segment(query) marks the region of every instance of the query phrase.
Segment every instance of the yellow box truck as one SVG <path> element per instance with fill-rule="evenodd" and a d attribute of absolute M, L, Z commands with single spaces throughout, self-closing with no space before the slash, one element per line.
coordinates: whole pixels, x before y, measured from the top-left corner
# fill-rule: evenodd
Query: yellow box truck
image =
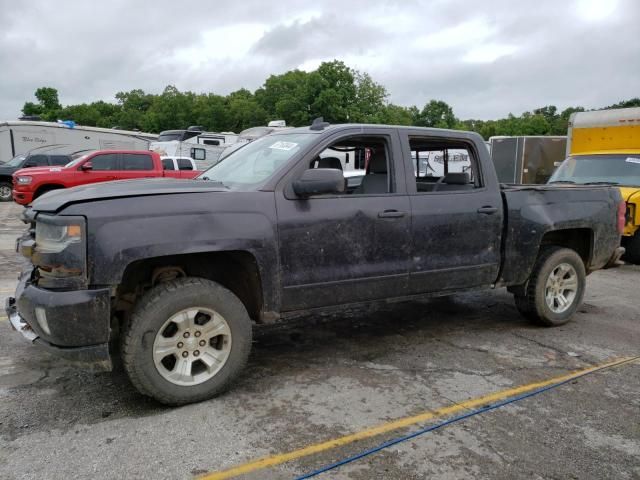
<path fill-rule="evenodd" d="M 626 250 L 625 260 L 640 265 L 640 108 L 618 109 L 573 113 L 569 121 L 567 148 L 567 157 L 549 180 L 549 183 L 588 184 L 611 184 L 619 186 L 622 196 L 626 203 L 626 223 L 623 235 L 622 243 Z"/>

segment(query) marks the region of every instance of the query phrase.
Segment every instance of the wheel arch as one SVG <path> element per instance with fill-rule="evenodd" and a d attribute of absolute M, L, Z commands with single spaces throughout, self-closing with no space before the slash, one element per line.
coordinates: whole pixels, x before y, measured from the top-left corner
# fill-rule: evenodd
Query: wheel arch
<path fill-rule="evenodd" d="M 34 195 L 33 197 L 34 199 L 47 192 L 53 190 L 62 189 L 67 188 L 63 185 L 58 183 L 46 183 L 48 184 L 41 185 L 34 191 Z"/>
<path fill-rule="evenodd" d="M 261 321 L 264 303 L 263 286 L 257 259 L 251 252 L 243 250 L 179 254 L 166 256 L 150 257 L 132 262 L 126 266 L 120 283 L 117 289 L 115 309 L 120 312 L 126 313 L 146 290 L 161 282 L 184 276 L 200 277 L 215 281 L 235 294 L 245 306 L 251 319 L 257 322 Z"/>
<path fill-rule="evenodd" d="M 548 231 L 543 235 L 540 246 L 540 251 L 545 248 L 552 246 L 564 247 L 574 250 L 582 259 L 587 272 L 593 256 L 594 234 L 593 230 L 589 228 L 567 228 Z"/>

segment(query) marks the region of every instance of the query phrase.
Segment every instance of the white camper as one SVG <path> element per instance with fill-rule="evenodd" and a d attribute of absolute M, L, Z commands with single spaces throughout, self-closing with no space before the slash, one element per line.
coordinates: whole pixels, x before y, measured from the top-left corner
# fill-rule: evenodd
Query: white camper
<path fill-rule="evenodd" d="M 64 123 L 33 121 L 9 121 L 0 123 L 0 162 L 7 162 L 17 155 L 37 151 L 43 148 L 50 152 L 65 154 L 87 150 L 117 149 L 130 150 L 147 150 L 151 142 L 157 140 L 157 135 L 132 131 L 81 126 L 70 126 Z"/>
<path fill-rule="evenodd" d="M 222 152 L 231 145 L 235 144 L 238 140 L 238 135 L 232 132 L 204 132 L 201 127 L 192 126 L 185 130 L 169 130 L 161 132 L 157 140 L 149 145 L 149 149 L 158 153 L 162 156 L 171 157 L 187 157 L 196 161 L 198 168 L 202 170 L 217 163 Z"/>

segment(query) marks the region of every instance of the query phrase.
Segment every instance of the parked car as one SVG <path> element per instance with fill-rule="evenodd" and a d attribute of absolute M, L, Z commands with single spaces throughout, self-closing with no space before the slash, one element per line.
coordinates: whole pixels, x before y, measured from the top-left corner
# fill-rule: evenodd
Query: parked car
<path fill-rule="evenodd" d="M 15 172 L 24 168 L 28 168 L 50 166 L 64 166 L 72 160 L 71 155 L 63 154 L 41 153 L 29 153 L 18 155 L 8 162 L 0 165 L 0 201 L 10 201 L 12 198 L 12 177 Z"/>
<path fill-rule="evenodd" d="M 162 156 L 161 159 L 164 170 L 175 171 L 194 171 L 198 170 L 195 161 L 189 157 L 178 157 Z"/>
<path fill-rule="evenodd" d="M 22 169 L 14 173 L 13 192 L 13 197 L 16 202 L 23 205 L 27 205 L 40 196 L 49 191 L 93 183 L 141 178 L 149 178 L 164 177 L 188 179 L 197 176 L 200 172 L 193 170 L 165 170 L 160 157 L 157 153 L 149 151 L 101 150 L 80 157 L 63 167 Z"/>
<path fill-rule="evenodd" d="M 123 365 L 137 390 L 166 404 L 175 405 L 207 399 L 227 389 L 245 365 L 252 347 L 252 323 L 269 323 L 319 312 L 341 312 L 346 306 L 445 295 L 476 289 L 506 287 L 515 297 L 516 306 L 525 317 L 541 325 L 554 326 L 568 322 L 581 304 L 589 272 L 616 264 L 624 249 L 618 246 L 624 223 L 624 205 L 618 189 L 602 186 L 564 188 L 546 185 L 500 187 L 483 138 L 474 133 L 424 128 L 369 125 L 331 125 L 317 120 L 312 126 L 277 132 L 249 143 L 198 177 L 202 181 L 160 180 L 118 182 L 51 193 L 37 199 L 24 215 L 29 228 L 17 246 L 32 265 L 21 277 L 14 297 L 7 300 L 6 311 L 12 325 L 28 338 L 65 356 L 111 368 L 110 343 L 119 342 Z M 341 168 L 324 168 L 336 161 L 317 157 L 329 150 L 370 151 L 365 175 L 359 185 L 348 188 Z M 441 177 L 425 176 L 412 166 L 417 152 L 444 151 L 444 173 Z M 467 153 L 467 171 L 448 171 L 449 150 Z"/>

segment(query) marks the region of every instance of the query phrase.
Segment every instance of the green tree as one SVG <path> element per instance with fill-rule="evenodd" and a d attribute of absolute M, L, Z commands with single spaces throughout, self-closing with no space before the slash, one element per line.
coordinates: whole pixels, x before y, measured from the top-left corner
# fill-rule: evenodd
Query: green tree
<path fill-rule="evenodd" d="M 326 121 L 333 123 L 343 123 L 352 121 L 351 117 L 354 112 L 357 90 L 355 80 L 355 72 L 341 61 L 335 60 L 331 62 L 323 62 L 316 71 L 310 73 L 308 79 L 309 90 L 311 98 L 310 111 L 310 118 L 323 116 Z"/>
<path fill-rule="evenodd" d="M 59 112 L 62 108 L 59 101 L 57 88 L 49 87 L 40 87 L 35 92 L 35 96 L 38 102 L 36 103 L 26 101 L 21 112 L 25 115 L 39 115 L 45 120 L 56 120 Z"/>
<path fill-rule="evenodd" d="M 381 85 L 373 81 L 369 74 L 354 71 L 355 87 L 355 96 L 350 115 L 351 121 L 365 123 L 375 123 L 383 121 L 382 118 L 385 113 L 386 101 L 388 94 L 385 88 Z"/>
<path fill-rule="evenodd" d="M 455 128 L 457 121 L 452 109 L 446 102 L 439 100 L 430 100 L 416 116 L 414 119 L 414 124 L 420 126 L 440 128 Z"/>

